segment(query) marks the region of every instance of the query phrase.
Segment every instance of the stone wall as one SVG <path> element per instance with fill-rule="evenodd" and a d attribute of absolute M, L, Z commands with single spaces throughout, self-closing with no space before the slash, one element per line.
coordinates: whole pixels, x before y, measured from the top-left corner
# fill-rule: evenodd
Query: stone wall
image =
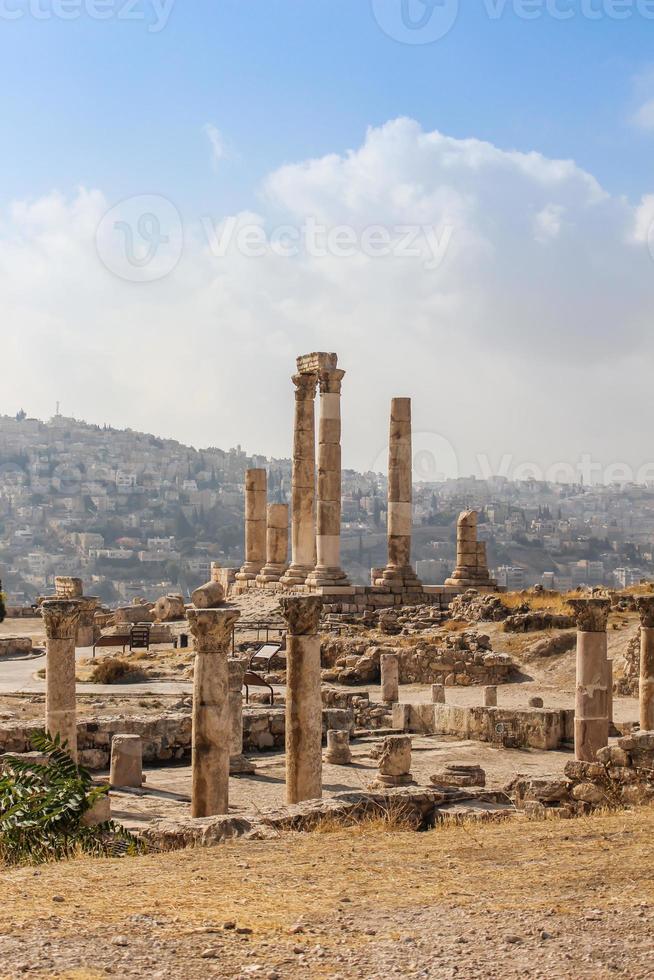
<path fill-rule="evenodd" d="M 32 640 L 28 637 L 16 637 L 6 636 L 0 638 L 0 657 L 23 656 L 32 653 Z"/>
<path fill-rule="evenodd" d="M 434 731 L 438 734 L 452 735 L 461 738 L 490 742 L 509 747 L 531 747 L 543 750 L 553 750 L 572 743 L 574 738 L 574 709 L 557 710 L 535 709 L 518 710 L 479 706 L 466 707 L 447 704 L 435 704 L 434 708 Z"/>
<path fill-rule="evenodd" d="M 107 769 L 109 764 L 111 739 L 115 734 L 139 734 L 143 740 L 143 759 L 146 764 L 165 764 L 176 761 L 190 760 L 191 744 L 191 713 L 168 713 L 160 716 L 108 717 L 94 721 L 79 721 L 77 726 L 79 758 L 80 764 L 92 770 Z M 243 706 L 244 751 L 261 751 L 283 748 L 285 735 L 285 707 L 257 707 Z M 39 726 L 10 723 L 0 728 L 0 754 L 31 752 L 30 732 Z M 328 728 L 346 729 L 353 733 L 355 725 L 355 715 L 351 706 L 328 706 L 323 711 L 323 737 Z"/>
<path fill-rule="evenodd" d="M 341 638 L 323 642 L 323 663 L 328 667 L 323 673 L 323 680 L 348 684 L 378 683 L 380 679 L 380 656 L 384 653 L 396 653 L 399 659 L 399 678 L 401 684 L 418 683 L 425 684 L 442 683 L 448 686 L 488 685 L 506 683 L 517 666 L 508 655 L 493 652 L 488 636 L 471 631 L 447 635 L 443 643 L 437 644 L 421 640 L 411 645 L 371 645 L 364 640 Z"/>

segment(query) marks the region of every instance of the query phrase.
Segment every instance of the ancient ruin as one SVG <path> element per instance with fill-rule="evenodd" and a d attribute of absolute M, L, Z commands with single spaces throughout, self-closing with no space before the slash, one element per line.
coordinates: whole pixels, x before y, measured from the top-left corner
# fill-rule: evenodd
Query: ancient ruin
<path fill-rule="evenodd" d="M 46 699 L 45 718 L 46 728 L 52 737 L 59 736 L 62 743 L 66 743 L 71 757 L 77 759 L 76 691 L 75 670 L 75 652 L 81 605 L 79 599 L 54 598 L 43 601 L 41 608 L 47 637 L 46 656 Z"/>
<path fill-rule="evenodd" d="M 607 648 L 606 630 L 611 601 L 602 598 L 570 599 L 577 619 L 577 640 L 575 722 L 575 758 L 581 761 L 594 761 L 597 751 L 608 744 L 609 722 Z"/>
<path fill-rule="evenodd" d="M 463 589 L 473 588 L 479 591 L 489 591 L 497 587 L 497 583 L 491 580 L 488 569 L 485 542 L 478 540 L 477 533 L 478 513 L 473 510 L 461 512 L 457 522 L 457 548 L 456 567 L 451 577 L 445 581 L 445 585 Z"/>

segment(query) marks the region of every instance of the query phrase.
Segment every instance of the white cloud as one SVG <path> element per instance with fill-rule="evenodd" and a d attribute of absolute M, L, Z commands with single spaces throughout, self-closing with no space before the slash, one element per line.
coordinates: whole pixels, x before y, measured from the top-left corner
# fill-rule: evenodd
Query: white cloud
<path fill-rule="evenodd" d="M 650 99 L 642 104 L 634 114 L 632 118 L 633 123 L 640 128 L 646 130 L 654 130 L 654 99 Z"/>
<path fill-rule="evenodd" d="M 225 141 L 222 133 L 213 123 L 208 123 L 202 128 L 210 144 L 212 159 L 212 163 L 215 168 L 225 158 L 226 154 Z"/>
<path fill-rule="evenodd" d="M 269 175 L 256 199 L 257 214 L 213 215 L 217 231 L 256 225 L 267 235 L 283 224 L 299 229 L 310 223 L 352 228 L 357 244 L 373 224 L 387 230 L 396 245 L 399 226 L 429 226 L 450 232 L 442 261 L 431 269 L 427 237 L 419 236 L 416 255 L 374 257 L 358 246 L 350 258 L 311 254 L 303 246 L 292 259 L 265 245 L 260 258 L 250 258 L 231 246 L 218 258 L 198 215 L 185 215 L 185 254 L 168 277 L 152 283 L 127 282 L 110 273 L 97 258 L 94 230 L 112 203 L 97 190 L 16 203 L 0 221 L 0 319 L 3 377 L 1 411 L 48 415 L 59 398 L 64 412 L 170 435 L 200 445 L 245 445 L 249 450 L 290 455 L 293 395 L 290 379 L 296 354 L 315 349 L 336 350 L 347 373 L 343 388 L 344 464 L 364 468 L 384 453 L 389 399 L 395 395 L 413 395 L 415 430 L 445 436 L 455 448 L 463 472 L 472 472 L 476 453 L 546 463 L 590 453 L 602 460 L 639 462 L 650 456 L 653 263 L 648 247 L 654 195 L 635 205 L 608 194 L 576 164 L 423 131 L 415 121 L 401 118 L 369 131 L 360 148 L 288 165 Z"/>

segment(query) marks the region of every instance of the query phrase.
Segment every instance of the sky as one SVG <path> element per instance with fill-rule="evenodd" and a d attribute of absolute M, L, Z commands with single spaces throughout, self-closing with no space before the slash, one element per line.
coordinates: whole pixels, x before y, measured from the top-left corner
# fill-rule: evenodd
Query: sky
<path fill-rule="evenodd" d="M 312 350 L 336 351 L 346 374 L 343 384 L 343 463 L 361 470 L 385 467 L 389 401 L 396 394 L 413 397 L 415 478 L 496 473 L 516 478 L 654 479 L 654 443 L 651 439 L 654 271 L 654 0 L 192 0 L 0 0 L 0 413 L 51 417 L 58 401 L 63 414 L 174 437 L 197 446 L 241 444 L 249 452 L 288 457 L 291 452 L 294 356 Z"/>

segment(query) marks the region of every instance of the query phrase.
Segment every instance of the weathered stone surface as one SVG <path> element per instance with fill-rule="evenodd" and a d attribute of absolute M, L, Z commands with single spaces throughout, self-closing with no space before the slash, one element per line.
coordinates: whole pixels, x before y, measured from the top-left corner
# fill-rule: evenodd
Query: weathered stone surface
<path fill-rule="evenodd" d="M 347 765 L 352 761 L 352 757 L 349 742 L 349 731 L 329 729 L 327 732 L 327 750 L 325 754 L 325 762 L 337 765 Z"/>
<path fill-rule="evenodd" d="M 280 607 L 283 615 L 287 622 L 289 631 L 293 636 L 313 635 L 317 633 L 323 602 L 320 596 L 281 596 L 280 601 Z"/>
<path fill-rule="evenodd" d="M 192 736 L 192 817 L 202 817 L 228 812 L 228 798 L 231 727 L 227 657 L 234 625 L 239 617 L 239 611 L 233 608 L 219 609 L 189 609 L 188 614 L 190 628 L 194 638 L 195 652 Z"/>
<path fill-rule="evenodd" d="M 473 786 L 485 786 L 486 778 L 485 772 L 481 767 L 473 765 L 461 765 L 453 764 L 447 766 L 441 771 L 430 776 L 430 781 L 436 785 L 456 786 L 460 787 Z"/>
<path fill-rule="evenodd" d="M 118 734 L 113 737 L 111 744 L 111 759 L 110 782 L 111 786 L 138 787 L 142 786 L 142 741 L 140 735 L 130 734 Z"/>
<path fill-rule="evenodd" d="M 303 800 L 322 797 L 321 722 L 322 718 L 320 644 L 317 631 L 323 601 L 317 596 L 290 597 L 280 599 L 282 613 L 288 623 L 287 646 L 287 690 L 286 713 L 286 794 L 288 803 L 297 803 Z"/>
<path fill-rule="evenodd" d="M 585 632 L 606 632 L 611 603 L 609 598 L 593 597 L 591 598 L 576 598 L 568 600 L 568 604 L 572 607 L 578 631 Z"/>
<path fill-rule="evenodd" d="M 67 745 L 72 758 L 77 760 L 76 689 L 75 645 L 81 607 L 80 599 L 48 599 L 43 602 L 41 608 L 47 637 L 46 648 L 46 729 L 53 736 L 58 735 Z"/>
<path fill-rule="evenodd" d="M 184 600 L 181 595 L 171 595 L 161 596 L 154 604 L 153 614 L 156 621 L 161 622 L 166 622 L 178 620 L 185 618 L 185 611 Z"/>
<path fill-rule="evenodd" d="M 212 580 L 194 590 L 191 595 L 191 602 L 197 608 L 215 608 L 220 606 L 224 601 L 224 591 L 222 585 L 218 582 Z"/>

